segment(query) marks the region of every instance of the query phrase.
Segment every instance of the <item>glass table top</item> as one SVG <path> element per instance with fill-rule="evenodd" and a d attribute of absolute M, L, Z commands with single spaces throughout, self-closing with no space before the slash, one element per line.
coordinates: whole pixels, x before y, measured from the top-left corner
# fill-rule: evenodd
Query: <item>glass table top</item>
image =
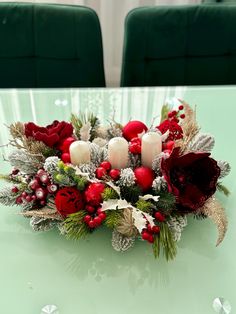
<path fill-rule="evenodd" d="M 6 125 L 18 121 L 33 121 L 42 125 L 51 123 L 54 119 L 68 120 L 71 112 L 92 111 L 105 123 L 114 116 L 116 121 L 124 123 L 132 118 L 151 124 L 154 118 L 158 121 L 162 104 L 173 97 L 179 97 L 197 108 L 197 118 L 203 132 L 210 133 L 215 136 L 216 143 L 213 155 L 216 159 L 229 161 L 232 167 L 231 174 L 223 180 L 232 193 L 228 198 L 218 194 L 220 201 L 224 204 L 229 220 L 228 232 L 224 241 L 219 247 L 215 247 L 217 232 L 216 228 L 210 220 L 196 221 L 190 218 L 178 246 L 178 254 L 174 261 L 166 262 L 164 258 L 154 260 L 151 247 L 139 240 L 133 249 L 123 254 L 115 252 L 111 245 L 111 231 L 100 229 L 87 239 L 77 242 L 66 239 L 55 230 L 38 234 L 30 229 L 28 220 L 17 214 L 17 209 L 1 206 L 0 233 L 1 256 L 0 269 L 0 313 L 11 314 L 19 313 L 30 314 L 39 314 L 45 304 L 57 304 L 60 314 L 142 314 L 146 312 L 168 314 L 207 314 L 216 313 L 211 304 L 216 297 L 224 297 L 230 302 L 233 314 L 236 307 L 235 289 L 236 273 L 234 246 L 236 239 L 236 190 L 236 150 L 235 145 L 236 87 L 181 87 L 173 88 L 90 89 L 18 90 L 0 90 L 0 146 L 7 143 L 9 134 Z M 1 147 L 0 173 L 6 173 L 11 168 L 3 159 L 7 154 L 8 148 Z M 6 183 L 0 182 L 1 188 Z"/>

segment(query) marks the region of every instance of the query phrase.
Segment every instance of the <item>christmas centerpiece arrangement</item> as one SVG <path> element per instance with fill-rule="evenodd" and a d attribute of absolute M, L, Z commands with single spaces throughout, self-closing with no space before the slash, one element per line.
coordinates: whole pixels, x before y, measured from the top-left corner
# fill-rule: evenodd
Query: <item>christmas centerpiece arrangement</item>
<path fill-rule="evenodd" d="M 177 243 L 180 239 L 182 231 L 187 224 L 187 217 L 191 215 L 197 218 L 210 218 L 217 226 L 219 234 L 217 245 L 223 240 L 227 227 L 227 220 L 224 209 L 214 195 L 217 189 L 228 195 L 228 191 L 222 183 L 222 178 L 229 173 L 230 167 L 227 162 L 214 160 L 210 153 L 214 145 L 214 139 L 211 135 L 202 133 L 196 121 L 195 111 L 187 104 L 179 100 L 178 107 L 170 109 L 167 104 L 163 106 L 160 122 L 147 127 L 142 121 L 130 121 L 123 126 L 113 120 L 106 126 L 100 124 L 99 118 L 91 114 L 72 114 L 70 122 L 56 121 L 45 127 L 36 125 L 32 122 L 26 123 L 17 122 L 9 126 L 11 137 L 9 144 L 14 147 L 7 159 L 13 168 L 10 174 L 0 176 L 13 184 L 0 190 L 0 203 L 11 206 L 16 205 L 21 209 L 20 214 L 30 219 L 30 225 L 36 231 L 45 231 L 56 227 L 66 237 L 74 239 L 84 238 L 103 226 L 112 229 L 112 245 L 115 250 L 123 252 L 133 246 L 136 240 L 142 240 L 152 247 L 155 257 L 163 253 L 168 260 L 176 256 Z"/>

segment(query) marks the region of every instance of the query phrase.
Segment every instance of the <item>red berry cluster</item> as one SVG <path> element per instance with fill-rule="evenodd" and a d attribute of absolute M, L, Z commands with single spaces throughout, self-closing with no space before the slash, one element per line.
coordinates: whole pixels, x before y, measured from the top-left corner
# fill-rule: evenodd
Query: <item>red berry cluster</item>
<path fill-rule="evenodd" d="M 17 197 L 16 202 L 18 204 L 22 204 L 24 200 L 27 202 L 38 201 L 41 206 L 45 206 L 48 193 L 50 194 L 54 194 L 58 190 L 58 186 L 52 183 L 51 184 L 50 178 L 48 174 L 44 169 L 39 169 L 35 177 L 29 182 L 28 187 L 29 187 L 31 191 L 29 192 L 24 191 Z M 19 190 L 16 186 L 12 188 L 12 192 L 18 194 Z"/>
<path fill-rule="evenodd" d="M 129 144 L 129 151 L 133 154 L 141 154 L 141 138 L 137 137 L 136 137 L 132 139 L 131 140 Z"/>
<path fill-rule="evenodd" d="M 103 211 L 102 211 L 101 207 L 97 208 L 94 207 L 89 205 L 86 205 L 85 210 L 90 214 L 88 214 L 84 217 L 84 221 L 89 227 L 89 228 L 93 229 L 100 226 L 105 219 L 106 217 L 106 213 Z"/>
<path fill-rule="evenodd" d="M 144 229 L 142 233 L 142 239 L 148 241 L 149 243 L 153 243 L 154 241 L 154 235 L 159 233 L 160 231 L 160 227 L 155 225 L 152 228 L 150 224 L 148 224 L 147 227 L 147 229 Z"/>
<path fill-rule="evenodd" d="M 167 139 L 167 141 L 174 141 L 182 138 L 183 136 L 183 131 L 180 125 L 179 124 L 179 118 L 182 119 L 186 118 L 185 117 L 185 114 L 180 114 L 180 110 L 181 112 L 184 108 L 183 104 L 182 106 L 181 104 L 178 109 L 179 110 L 174 110 L 169 112 L 168 115 L 168 119 L 165 120 L 157 127 L 161 132 L 163 134 L 169 131 L 169 135 Z"/>
<path fill-rule="evenodd" d="M 152 228 L 150 224 L 148 224 L 146 229 L 143 229 L 142 234 L 142 239 L 149 242 L 149 243 L 153 243 L 154 241 L 154 236 L 158 234 L 160 231 L 160 227 L 157 225 L 152 226 Z M 158 211 L 159 212 L 155 212 L 154 216 L 158 223 L 165 221 L 165 217 L 162 213 Z"/>
<path fill-rule="evenodd" d="M 120 170 L 118 169 L 111 169 L 111 165 L 109 161 L 103 161 L 96 170 L 96 177 L 99 179 L 101 179 L 105 177 L 105 176 L 109 176 L 115 181 L 117 181 L 120 177 Z"/>

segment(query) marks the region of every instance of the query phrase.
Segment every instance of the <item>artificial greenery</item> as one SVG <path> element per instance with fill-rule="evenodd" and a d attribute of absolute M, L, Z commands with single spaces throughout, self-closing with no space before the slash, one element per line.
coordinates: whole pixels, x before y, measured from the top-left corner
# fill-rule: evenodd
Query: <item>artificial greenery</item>
<path fill-rule="evenodd" d="M 140 199 L 136 202 L 135 206 L 140 210 L 144 212 L 150 213 L 155 207 L 155 206 L 152 202 L 143 200 L 144 199 Z"/>
<path fill-rule="evenodd" d="M 8 175 L 0 174 L 0 180 L 4 180 L 9 183 L 19 183 L 22 181 L 16 176 Z"/>
<path fill-rule="evenodd" d="M 157 203 L 157 209 L 160 209 L 165 212 L 169 212 L 175 209 L 175 206 L 176 200 L 174 195 L 166 191 L 160 191 L 158 195 L 160 196 L 159 201 Z"/>
<path fill-rule="evenodd" d="M 229 196 L 230 192 L 226 186 L 225 186 L 220 182 L 218 183 L 217 184 L 217 190 L 222 193 L 226 196 Z"/>
<path fill-rule="evenodd" d="M 159 257 L 160 255 L 161 250 L 167 261 L 170 260 L 174 259 L 177 253 L 177 247 L 176 243 L 173 239 L 172 233 L 171 232 L 167 224 L 166 223 L 162 223 L 160 226 L 160 232 L 154 239 L 153 247 L 153 251 L 155 258 Z"/>
<path fill-rule="evenodd" d="M 106 218 L 104 222 L 107 227 L 110 228 L 114 229 L 120 222 L 122 218 L 122 210 L 107 210 L 106 213 Z"/>
<path fill-rule="evenodd" d="M 84 218 L 86 215 L 87 214 L 85 210 L 81 210 L 73 214 L 68 215 L 68 216 L 63 223 L 63 227 L 64 226 L 67 238 L 70 238 L 76 240 L 86 237 L 90 232 L 90 230 L 86 224 L 84 222 Z"/>
<path fill-rule="evenodd" d="M 127 200 L 129 202 L 133 204 L 134 204 L 139 200 L 139 196 L 142 195 L 142 191 L 141 191 L 140 187 L 136 186 L 132 186 L 128 187 L 122 187 L 120 188 L 121 196 L 122 198 Z"/>
<path fill-rule="evenodd" d="M 71 114 L 71 118 L 70 119 L 74 129 L 76 135 L 79 140 L 80 138 L 80 131 L 83 125 L 84 125 L 89 122 L 90 122 L 91 128 L 90 136 L 91 134 L 90 140 L 93 140 L 95 136 L 96 130 L 99 124 L 99 119 L 92 113 L 80 113 L 79 115 L 73 114 Z"/>
<path fill-rule="evenodd" d="M 102 194 L 103 201 L 108 201 L 110 199 L 117 199 L 119 197 L 116 191 L 113 189 L 109 187 L 105 188 L 103 193 Z"/>
<path fill-rule="evenodd" d="M 167 105 L 169 104 L 164 104 L 166 105 L 163 105 L 161 112 L 161 122 L 162 122 L 168 118 L 168 113 L 170 110 L 169 106 Z"/>

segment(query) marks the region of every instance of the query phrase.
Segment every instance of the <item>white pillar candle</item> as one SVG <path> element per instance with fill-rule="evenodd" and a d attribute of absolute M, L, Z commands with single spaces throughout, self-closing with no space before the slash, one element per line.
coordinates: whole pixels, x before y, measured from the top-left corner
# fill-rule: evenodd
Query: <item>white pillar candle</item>
<path fill-rule="evenodd" d="M 120 137 L 115 137 L 110 140 L 108 144 L 108 159 L 111 164 L 112 168 L 119 169 L 126 168 L 128 163 L 128 143 L 124 138 Z"/>
<path fill-rule="evenodd" d="M 154 132 L 151 132 L 144 134 L 142 138 L 141 153 L 142 165 L 146 166 L 147 167 L 152 168 L 152 163 L 156 156 L 157 157 L 162 151 L 162 141 L 161 137 L 158 133 Z"/>
<path fill-rule="evenodd" d="M 70 155 L 71 163 L 75 165 L 78 165 L 91 162 L 90 161 L 90 147 L 88 142 L 82 141 L 74 141 L 70 146 Z"/>

